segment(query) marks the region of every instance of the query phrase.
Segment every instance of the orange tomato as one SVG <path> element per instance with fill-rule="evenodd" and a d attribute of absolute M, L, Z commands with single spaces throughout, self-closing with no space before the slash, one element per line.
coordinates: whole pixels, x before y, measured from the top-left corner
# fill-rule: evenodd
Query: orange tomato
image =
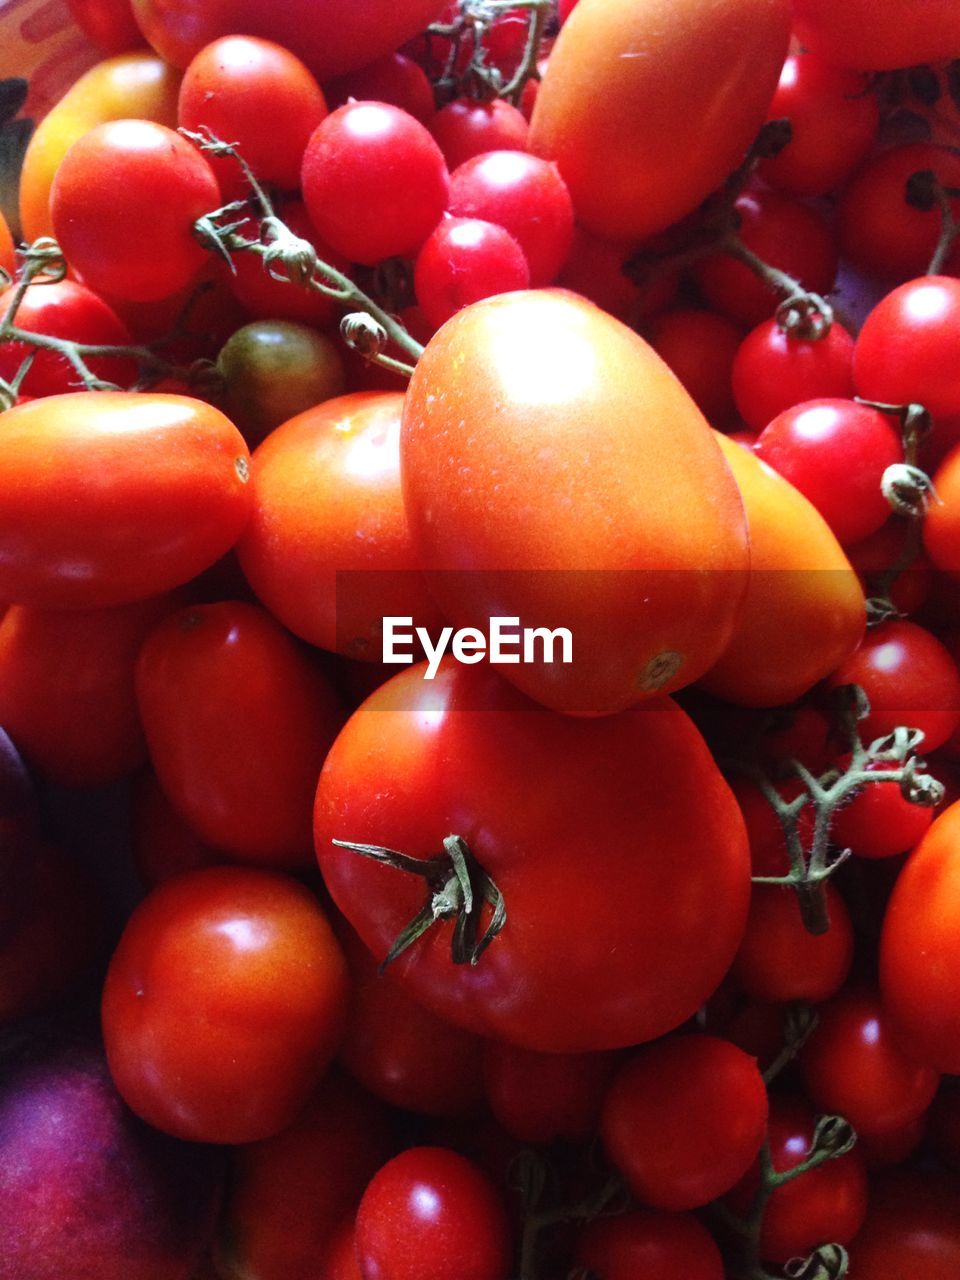
<path fill-rule="evenodd" d="M 110 121 L 129 118 L 144 119 L 177 128 L 177 103 L 181 74 L 150 51 L 121 54 L 99 63 L 84 74 L 37 127 L 25 154 L 20 187 L 20 217 L 24 238 L 28 241 L 53 233 L 49 204 L 50 190 L 54 176 L 63 158 L 73 143 L 97 125 Z"/>
<path fill-rule="evenodd" d="M 556 161 L 571 193 L 578 221 L 596 234 L 614 239 L 639 239 L 665 228 L 691 211 L 736 168 L 763 122 L 788 48 L 791 16 L 787 0 L 581 0 L 560 31 L 537 95 L 528 138 L 531 152 Z"/>
<path fill-rule="evenodd" d="M 12 275 L 15 267 L 14 242 L 8 225 L 1 211 L 0 213 L 0 269 L 4 270 Z"/>
<path fill-rule="evenodd" d="M 735 703 L 758 707 L 777 706 L 794 701 L 848 657 L 858 646 L 865 626 L 864 596 L 857 575 L 829 527 L 811 503 L 782 477 L 741 445 L 717 433 L 717 440 L 741 491 L 749 530 L 751 562 L 747 590 L 732 642 L 701 684 L 712 693 Z"/>

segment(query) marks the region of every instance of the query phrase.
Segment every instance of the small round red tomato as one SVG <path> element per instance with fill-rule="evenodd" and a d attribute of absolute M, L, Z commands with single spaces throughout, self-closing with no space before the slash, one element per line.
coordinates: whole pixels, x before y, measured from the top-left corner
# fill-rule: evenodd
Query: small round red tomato
<path fill-rule="evenodd" d="M 663 1280 L 667 1277 L 681 1277 L 685 1280 L 724 1280 L 723 1260 L 718 1247 L 705 1227 L 694 1216 L 634 1209 L 620 1215 L 594 1219 L 580 1232 L 576 1247 L 575 1259 L 598 1280 Z"/>
<path fill-rule="evenodd" d="M 54 233 L 71 265 L 79 271 L 89 287 L 124 300 L 143 301 L 166 298 L 193 281 L 207 261 L 207 252 L 193 233 L 195 220 L 219 207 L 222 196 L 208 161 L 188 141 L 167 127 L 143 120 L 116 120 L 95 127 L 74 143 L 59 166 L 51 189 L 50 204 Z M 143 236 L 144 227 L 150 228 L 147 243 Z"/>
<path fill-rule="evenodd" d="M 438 328 L 463 307 L 487 297 L 517 289 L 525 289 L 530 282 L 530 272 L 523 250 L 506 229 L 493 223 L 474 218 L 445 217 L 426 240 L 417 257 L 414 272 L 414 283 L 418 304 L 433 329 Z"/>
<path fill-rule="evenodd" d="M 141 600 L 186 582 L 219 559 L 236 541 L 250 514 L 249 453 L 241 435 L 223 414 L 205 403 L 179 395 L 85 392 L 41 399 L 18 406 L 3 415 L 3 449 L 0 458 L 0 599 L 56 608 L 92 608 Z"/>
<path fill-rule="evenodd" d="M 960 1075 L 960 866 L 960 804 L 953 804 L 937 819 L 904 866 L 893 889 L 884 920 L 880 946 L 880 982 L 883 999 L 901 1042 L 920 1063 L 944 1072 Z"/>
<path fill-rule="evenodd" d="M 933 819 L 933 808 L 911 803 L 903 795 L 898 785 L 891 783 L 866 784 L 834 816 L 831 831 L 831 840 L 838 847 L 851 849 L 858 857 L 883 858 L 903 853 L 915 846 L 927 831 Z"/>
<path fill-rule="evenodd" d="M 521 112 L 503 99 L 481 102 L 466 98 L 458 98 L 442 107 L 429 122 L 430 130 L 441 149 L 451 172 L 467 161 L 486 152 L 510 150 L 525 151 L 529 128 L 527 121 Z"/>
<path fill-rule="evenodd" d="M 92 43 L 105 54 L 111 55 L 138 48 L 144 44 L 144 38 L 136 22 L 132 11 L 131 0 L 66 0 L 73 19 Z"/>
<path fill-rule="evenodd" d="M 308 140 L 302 162 L 303 197 L 311 218 L 321 237 L 351 261 L 372 266 L 387 258 L 414 254 L 437 224 L 447 206 L 450 180 L 442 153 L 425 126 L 402 109 L 384 103 L 351 101 L 325 118 Z"/>
<path fill-rule="evenodd" d="M 869 1280 L 901 1280 L 906 1277 L 928 1280 L 953 1280 L 960 1272 L 960 1178 L 937 1171 L 895 1171 L 871 1184 L 870 1207 L 862 1229 L 850 1245 L 851 1276 L 862 1276 Z"/>
<path fill-rule="evenodd" d="M 136 675 L 137 697 L 151 760 L 164 791 L 187 821 L 209 844 L 243 860 L 273 866 L 297 866 L 309 861 L 311 808 L 317 776 L 340 721 L 338 703 L 331 686 L 275 620 L 255 605 L 228 601 L 181 610 L 153 630 L 140 651 Z"/>
<path fill-rule="evenodd" d="M 801 1000 L 819 1002 L 834 994 L 845 981 L 853 960 L 853 932 L 848 910 L 840 894 L 831 886 L 825 886 L 826 906 L 830 927 L 824 935 L 812 935 L 804 925 L 796 892 L 788 888 L 759 884 L 754 886 L 746 931 L 732 971 L 744 990 L 756 1000 L 770 1002 Z"/>
<path fill-rule="evenodd" d="M 724 425 L 733 416 L 734 408 L 731 386 L 732 364 L 741 342 L 742 330 L 725 317 L 705 309 L 682 307 L 667 311 L 656 317 L 646 329 L 652 346 L 673 371 L 709 421 L 715 425 Z"/>
<path fill-rule="evenodd" d="M 619 1059 L 616 1053 L 545 1054 L 488 1039 L 483 1052 L 483 1078 L 488 1105 L 497 1121 L 506 1133 L 524 1143 L 546 1143 L 559 1139 L 587 1141 L 596 1131 L 604 1096 Z"/>
<path fill-rule="evenodd" d="M 748 426 L 759 432 L 779 414 L 802 402 L 829 397 L 852 398 L 854 392 L 852 369 L 854 342 L 848 331 L 835 321 L 827 334 L 815 340 L 791 334 L 772 319 L 759 324 L 744 338 L 735 355 L 731 372 L 732 391 L 737 409 Z"/>
<path fill-rule="evenodd" d="M 245 35 L 228 35 L 204 47 L 189 63 L 180 86 L 178 113 L 180 126 L 193 132 L 206 128 L 219 139 L 232 143 L 260 181 L 291 190 L 298 188 L 303 153 L 310 136 L 327 113 L 325 98 L 310 70 L 289 50 L 269 41 Z M 247 188 L 239 167 L 230 157 L 211 158 L 211 166 L 224 192 L 245 194 Z"/>
<path fill-rule="evenodd" d="M 431 82 L 420 65 L 402 52 L 393 52 L 342 76 L 324 82 L 324 93 L 331 110 L 342 106 L 350 99 L 382 102 L 401 108 L 425 124 L 429 124 L 435 112 L 434 92 Z"/>
<path fill-rule="evenodd" d="M 604 1100 L 600 1129 L 606 1153 L 624 1177 L 634 1196 L 646 1205 L 674 1211 L 698 1208 L 730 1190 L 752 1165 L 765 1136 L 768 1106 L 766 1089 L 756 1061 L 733 1044 L 715 1037 L 697 1034 L 672 1037 L 645 1048 L 618 1072 Z"/>
<path fill-rule="evenodd" d="M 848 989 L 820 1009 L 818 1024 L 800 1057 L 805 1088 L 812 1102 L 825 1113 L 843 1115 L 860 1134 L 881 1134 L 897 1129 L 918 1118 L 930 1104 L 939 1086 L 939 1073 L 910 1059 L 910 1042 L 900 1043 L 882 1006 L 879 992 L 868 988 Z"/>
<path fill-rule="evenodd" d="M 335 1052 L 347 1001 L 347 968 L 330 926 L 313 896 L 293 879 L 265 871 L 223 867 L 194 871 L 174 878 L 153 891 L 131 915 L 109 965 L 102 1001 L 103 1032 L 110 1072 L 122 1097 L 133 1111 L 155 1127 L 192 1142 L 245 1143 L 272 1136 L 295 1119 Z"/>
<path fill-rule="evenodd" d="M 508 1223 L 505 1210 L 492 1184 L 476 1165 L 457 1153 L 438 1147 L 412 1147 L 392 1159 L 375 1174 L 362 1197 L 356 1219 L 356 1250 L 362 1275 L 384 1280 L 446 1280 L 454 1275 L 459 1280 L 507 1280 L 510 1260 Z"/>
<path fill-rule="evenodd" d="M 259 446 L 251 463 L 254 513 L 237 553 L 244 573 L 259 598 L 284 625 L 312 644 L 371 662 L 381 660 L 383 617 L 413 617 L 417 625 L 433 627 L 439 620 L 412 547 L 400 489 L 399 440 L 403 396 L 398 392 L 357 392 L 325 402 L 282 425 Z"/>
<path fill-rule="evenodd" d="M 314 840 L 325 880 L 337 904 L 379 960 L 384 957 L 405 925 L 423 909 L 427 888 L 422 880 L 333 845 L 334 840 L 386 846 L 421 860 L 437 856 L 450 833 L 460 835 L 502 895 L 507 920 L 474 964 L 452 964 L 450 920 L 419 940 L 392 962 L 392 970 L 414 996 L 458 1025 L 540 1051 L 576 1053 L 640 1043 L 678 1026 L 711 994 L 727 971 L 742 932 L 749 890 L 746 840 L 735 803 L 691 721 L 667 698 L 616 716 L 588 719 L 559 715 L 529 701 L 489 669 L 450 661 L 425 681 L 425 664 L 408 669 L 379 688 L 352 716 L 328 755 L 317 791 Z M 604 875 L 591 874 L 600 848 L 606 850 Z M 488 926 L 489 911 L 484 907 L 480 935 Z"/>

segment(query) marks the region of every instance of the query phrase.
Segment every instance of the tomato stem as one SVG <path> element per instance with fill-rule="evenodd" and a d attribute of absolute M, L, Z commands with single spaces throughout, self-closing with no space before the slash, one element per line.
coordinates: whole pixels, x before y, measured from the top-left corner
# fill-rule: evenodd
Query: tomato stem
<path fill-rule="evenodd" d="M 528 81 L 539 79 L 538 62 L 542 43 L 555 12 L 555 0 L 460 0 L 459 12 L 451 22 L 431 24 L 426 30 L 427 36 L 439 36 L 451 42 L 442 72 L 434 83 L 435 97 L 439 105 L 461 96 L 468 96 L 482 102 L 499 97 L 517 106 Z M 487 64 L 482 38 L 499 15 L 527 9 L 530 14 L 523 54 L 515 72 L 505 85 L 499 68 Z M 465 41 L 470 41 L 470 58 L 465 68 L 460 69 L 461 54 Z"/>
<path fill-rule="evenodd" d="M 941 229 L 935 249 L 926 270 L 926 275 L 937 275 L 941 273 L 960 231 L 960 221 L 954 215 L 951 197 L 957 197 L 957 190 L 944 187 L 932 170 L 923 170 L 913 174 L 908 178 L 906 186 L 906 201 L 913 207 L 925 212 L 938 209 L 941 221 Z"/>

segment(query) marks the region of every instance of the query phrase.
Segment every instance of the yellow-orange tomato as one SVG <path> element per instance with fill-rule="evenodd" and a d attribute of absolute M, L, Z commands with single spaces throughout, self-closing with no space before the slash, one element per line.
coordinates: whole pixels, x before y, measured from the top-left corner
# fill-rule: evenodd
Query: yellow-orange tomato
<path fill-rule="evenodd" d="M 0 268 L 12 274 L 15 266 L 13 240 L 7 222 L 0 212 Z"/>
<path fill-rule="evenodd" d="M 145 119 L 173 128 L 177 127 L 177 103 L 181 74 L 151 51 L 121 54 L 99 63 L 82 76 L 39 125 L 30 142 L 24 159 L 20 189 L 20 218 L 24 238 L 28 241 L 53 233 L 49 205 L 50 190 L 54 176 L 64 156 L 74 142 L 100 123 L 127 118 Z"/>
<path fill-rule="evenodd" d="M 405 398 L 400 449 L 404 501 L 415 545 L 441 610 L 451 624 L 488 629 L 491 617 L 518 619 L 521 627 L 567 628 L 572 634 L 572 661 L 546 660 L 541 646 L 524 662 L 515 646 L 501 673 L 542 704 L 570 714 L 601 715 L 619 711 L 657 692 L 670 692 L 693 682 L 716 662 L 732 634 L 749 564 L 745 522 L 737 487 L 701 413 L 668 367 L 637 334 L 585 299 L 561 290 L 512 292 L 474 304 L 454 316 L 430 341 L 414 372 Z"/>
<path fill-rule="evenodd" d="M 933 476 L 933 485 L 938 499 L 930 503 L 923 524 L 924 543 L 927 552 L 937 567 L 954 577 L 960 577 L 960 445 L 950 451 Z"/>
<path fill-rule="evenodd" d="M 719 661 L 701 682 L 708 690 L 729 701 L 750 706 L 778 706 L 794 701 L 848 657 L 858 646 L 865 624 L 865 603 L 859 580 L 831 530 L 811 503 L 788 482 L 748 450 L 718 433 L 717 439 L 742 493 L 750 537 L 751 561 L 748 585 L 734 637 Z"/>
<path fill-rule="evenodd" d="M 694 209 L 739 164 L 765 118 L 788 46 L 790 23 L 789 0 L 580 0 L 561 30 L 540 85 L 531 122 L 529 146 L 534 153 L 556 161 L 571 192 L 578 221 L 597 234 L 614 239 L 638 239 L 663 229 Z"/>

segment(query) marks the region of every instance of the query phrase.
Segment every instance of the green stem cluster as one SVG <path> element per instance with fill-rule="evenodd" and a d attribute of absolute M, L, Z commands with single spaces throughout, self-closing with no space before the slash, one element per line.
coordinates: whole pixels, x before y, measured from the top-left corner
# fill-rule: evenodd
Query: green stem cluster
<path fill-rule="evenodd" d="M 438 101 L 445 102 L 462 95 L 470 96 L 482 101 L 502 98 L 517 107 L 528 81 L 539 79 L 538 61 L 543 40 L 555 10 L 555 0 L 461 0 L 459 12 L 452 22 L 432 24 L 426 34 L 445 38 L 450 44 L 444 67 L 434 86 Z M 483 44 L 483 36 L 495 20 L 503 13 L 529 10 L 529 22 L 523 54 L 515 73 L 505 83 L 499 68 L 487 64 Z M 465 69 L 460 69 L 463 48 L 469 42 L 470 58 Z"/>

